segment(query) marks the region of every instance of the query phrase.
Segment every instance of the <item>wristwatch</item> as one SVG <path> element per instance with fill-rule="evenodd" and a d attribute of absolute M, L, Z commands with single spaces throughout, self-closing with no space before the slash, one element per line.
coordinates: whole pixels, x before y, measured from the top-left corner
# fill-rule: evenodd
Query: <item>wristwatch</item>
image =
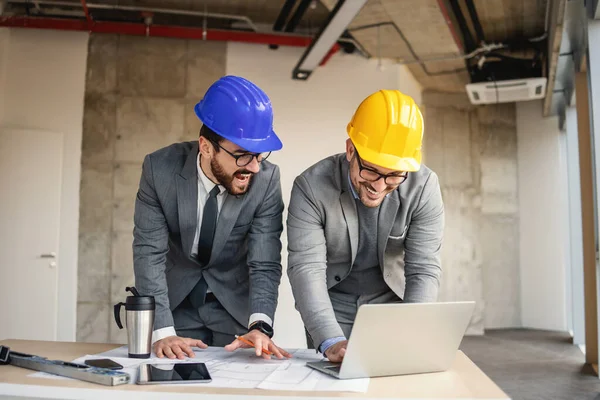
<path fill-rule="evenodd" d="M 263 321 L 256 321 L 250 326 L 249 331 L 254 330 L 254 329 L 258 330 L 270 338 L 272 338 L 274 333 L 273 328 L 267 323 Z"/>

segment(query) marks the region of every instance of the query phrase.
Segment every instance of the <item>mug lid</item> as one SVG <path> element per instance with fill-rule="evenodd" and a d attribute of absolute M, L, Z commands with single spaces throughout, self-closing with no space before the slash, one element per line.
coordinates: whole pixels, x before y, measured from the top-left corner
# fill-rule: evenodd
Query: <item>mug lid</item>
<path fill-rule="evenodd" d="M 126 305 L 155 305 L 155 300 L 153 296 L 130 296 L 126 297 Z"/>

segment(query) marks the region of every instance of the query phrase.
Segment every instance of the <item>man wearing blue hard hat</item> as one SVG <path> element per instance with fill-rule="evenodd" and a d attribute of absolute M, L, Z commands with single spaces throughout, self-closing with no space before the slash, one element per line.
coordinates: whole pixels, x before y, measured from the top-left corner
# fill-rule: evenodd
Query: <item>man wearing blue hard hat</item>
<path fill-rule="evenodd" d="M 272 151 L 280 150 L 283 145 L 273 130 L 273 114 L 270 100 L 262 90 L 244 78 L 227 75 L 215 82 L 194 109 L 203 124 L 198 141 L 176 143 L 145 156 L 135 207 L 133 254 L 136 287 L 141 294 L 155 296 L 156 306 L 153 336 L 153 349 L 158 357 L 181 358 L 195 355 L 190 347 L 224 346 L 228 351 L 248 346 L 247 341 L 255 345 L 257 356 L 268 357 L 269 351 L 279 358 L 290 356 L 272 342 L 273 322 L 281 276 L 281 243 L 283 202 L 281 193 L 279 168 L 266 160 Z"/>

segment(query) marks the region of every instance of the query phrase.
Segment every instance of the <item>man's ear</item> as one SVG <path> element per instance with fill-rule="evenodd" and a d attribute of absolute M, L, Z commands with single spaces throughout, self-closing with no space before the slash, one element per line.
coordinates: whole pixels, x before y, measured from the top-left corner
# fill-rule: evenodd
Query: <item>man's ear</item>
<path fill-rule="evenodd" d="M 346 141 L 346 157 L 348 162 L 350 162 L 351 161 L 354 154 L 355 149 L 351 139 L 348 138 Z"/>
<path fill-rule="evenodd" d="M 214 150 L 212 143 L 203 136 L 199 136 L 199 151 L 201 155 L 207 157 L 211 157 Z"/>

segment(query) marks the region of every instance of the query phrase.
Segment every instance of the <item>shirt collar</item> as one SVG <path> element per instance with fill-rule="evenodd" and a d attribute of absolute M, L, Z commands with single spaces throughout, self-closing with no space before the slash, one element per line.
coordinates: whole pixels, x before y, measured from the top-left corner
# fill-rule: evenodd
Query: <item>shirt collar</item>
<path fill-rule="evenodd" d="M 209 192 L 217 185 L 210 180 L 206 175 L 200 166 L 200 153 L 198 153 L 197 160 L 197 172 L 198 180 L 201 181 L 207 193 L 211 193 Z M 222 185 L 218 185 L 219 187 L 219 194 L 223 194 L 224 192 L 224 188 Z"/>

